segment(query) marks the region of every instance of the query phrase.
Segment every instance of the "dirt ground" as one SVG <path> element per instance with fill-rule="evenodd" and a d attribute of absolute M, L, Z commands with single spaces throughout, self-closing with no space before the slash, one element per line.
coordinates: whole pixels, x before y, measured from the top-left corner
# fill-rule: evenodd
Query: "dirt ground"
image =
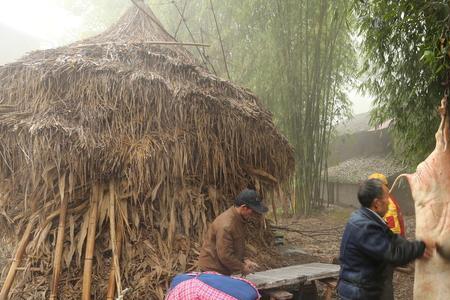
<path fill-rule="evenodd" d="M 286 264 L 295 264 L 313 262 L 333 263 L 333 261 L 339 254 L 340 241 L 344 227 L 350 215 L 355 209 L 336 207 L 331 207 L 321 212 L 314 213 L 311 217 L 289 218 L 279 221 L 278 227 L 287 227 L 289 231 L 282 229 L 278 229 L 276 233 L 283 236 L 284 245 L 278 247 L 286 258 Z M 396 300 L 409 300 L 413 298 L 414 273 L 410 274 L 396 271 L 394 274 L 394 288 Z M 415 235 L 415 221 L 414 216 L 405 216 L 405 225 L 408 239 L 413 239 Z M 319 294 L 322 289 L 319 286 Z"/>

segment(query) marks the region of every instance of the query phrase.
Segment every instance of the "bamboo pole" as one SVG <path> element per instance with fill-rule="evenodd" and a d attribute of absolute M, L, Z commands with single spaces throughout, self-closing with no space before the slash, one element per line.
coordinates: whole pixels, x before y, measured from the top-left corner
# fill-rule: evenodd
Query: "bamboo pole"
<path fill-rule="evenodd" d="M 175 38 L 167 31 L 166 30 L 160 22 L 155 16 L 153 12 L 148 5 L 147 5 L 142 1 L 144 0 L 131 0 L 132 3 L 140 10 L 152 20 L 154 24 L 156 24 L 164 33 L 168 35 L 175 41 Z"/>
<path fill-rule="evenodd" d="M 184 12 L 185 14 L 187 4 L 187 0 L 185 0 L 184 3 L 183 9 L 182 12 L 183 17 L 182 16 L 179 21 L 176 29 L 174 35 L 175 40 L 177 37 L 178 32 L 182 23 L 182 21 L 184 17 Z"/>
<path fill-rule="evenodd" d="M 36 210 L 36 198 L 33 198 L 31 206 L 31 210 L 32 214 L 30 215 L 30 219 L 28 224 L 17 247 L 15 255 L 9 270 L 0 292 L 0 300 L 7 300 L 9 293 L 11 287 L 14 281 L 16 272 L 19 266 L 22 259 L 24 253 L 29 242 L 31 233 L 33 229 L 34 224 L 36 220 L 34 213 Z"/>
<path fill-rule="evenodd" d="M 106 300 L 111 300 L 115 299 L 114 297 L 116 285 L 115 283 L 120 281 L 120 276 L 119 277 L 119 279 L 116 279 L 117 275 L 116 274 L 116 270 L 119 275 L 120 270 L 119 268 L 116 269 L 114 259 L 111 266 L 111 269 L 108 284 L 107 295 Z M 117 232 L 116 248 L 117 250 L 117 257 L 120 257 L 121 253 L 122 232 L 120 228 Z M 121 285 L 117 284 L 118 293 L 122 292 L 121 291 Z"/>
<path fill-rule="evenodd" d="M 161 41 L 153 41 L 149 42 L 143 42 L 139 44 L 152 45 L 164 45 L 177 46 L 177 45 L 181 46 L 185 46 L 206 47 L 210 47 L 210 45 L 208 44 L 192 42 L 181 42 Z M 73 47 L 76 48 L 80 48 L 88 46 L 92 46 L 113 45 L 123 45 L 116 43 L 112 42 L 109 42 L 105 43 L 84 44 L 83 44 L 76 46 Z"/>
<path fill-rule="evenodd" d="M 61 264 L 62 256 L 64 245 L 65 227 L 67 210 L 68 202 L 68 198 L 64 192 L 64 182 L 61 183 L 61 181 L 65 181 L 65 175 L 60 180 L 60 188 L 61 202 L 59 223 L 58 227 L 57 240 L 55 248 L 55 254 L 53 268 L 52 282 L 51 289 L 50 300 L 57 299 L 58 286 L 61 268 Z"/>
<path fill-rule="evenodd" d="M 98 211 L 98 203 L 102 190 L 101 191 L 102 186 L 98 184 L 94 184 L 91 199 L 90 206 L 90 212 L 88 230 L 86 245 L 85 255 L 85 259 L 83 275 L 82 300 L 90 300 L 91 296 L 92 267 L 93 265 L 93 257 L 95 245 L 95 239 L 96 227 Z"/>
<path fill-rule="evenodd" d="M 193 36 L 192 32 L 189 27 L 185 20 L 185 19 L 178 6 L 175 1 L 171 3 L 174 5 L 180 16 L 180 17 L 184 24 L 186 29 L 188 32 L 193 42 L 192 44 L 194 45 L 197 44 L 197 43 L 194 36 Z M 196 48 L 201 59 L 205 67 L 206 69 L 207 67 L 207 59 L 200 49 L 199 46 L 196 46 Z M 213 67 L 214 74 L 215 73 L 216 73 L 214 69 Z M 131 0 L 133 1 L 135 0 Z M 212 67 L 212 64 L 211 65 Z"/>
<path fill-rule="evenodd" d="M 222 54 L 224 62 L 225 69 L 227 74 L 228 80 L 231 80 L 225 53 L 223 45 L 223 43 L 219 27 L 214 9 L 213 5 L 212 0 L 210 0 L 210 5 L 212 13 L 214 18 L 216 29 L 218 34 L 219 40 L 221 47 Z"/>
<path fill-rule="evenodd" d="M 119 296 L 122 291 L 120 273 L 120 268 L 119 259 L 121 250 L 122 226 L 120 226 L 121 222 L 119 220 L 117 235 L 116 237 L 115 206 L 116 197 L 115 199 L 114 181 L 110 181 L 109 188 L 110 197 L 109 208 L 110 228 L 111 244 L 113 256 L 113 260 L 111 265 L 111 269 L 108 284 L 107 295 L 106 300 L 114 299 L 115 289 L 116 285 Z"/>
<path fill-rule="evenodd" d="M 83 210 L 89 204 L 88 202 L 84 202 L 78 206 L 74 208 L 67 209 L 67 214 L 75 214 Z M 47 217 L 45 221 L 40 227 L 40 228 L 44 228 L 55 218 L 60 215 L 61 211 L 62 210 L 59 210 L 52 213 Z"/>
<path fill-rule="evenodd" d="M 8 273 L 1 290 L 0 295 L 0 300 L 8 300 L 9 291 L 14 281 L 16 272 L 21 261 L 23 254 L 24 254 L 29 241 L 30 237 L 34 224 L 34 220 L 30 220 L 27 226 L 19 243 L 13 260 Z"/>

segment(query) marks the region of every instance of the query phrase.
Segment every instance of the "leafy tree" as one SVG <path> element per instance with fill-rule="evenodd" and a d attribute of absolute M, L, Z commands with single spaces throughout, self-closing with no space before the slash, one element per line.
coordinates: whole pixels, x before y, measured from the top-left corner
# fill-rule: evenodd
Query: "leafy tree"
<path fill-rule="evenodd" d="M 358 18 L 358 25 L 363 37 L 363 48 L 366 58 L 363 71 L 367 78 L 362 88 L 375 95 L 375 108 L 372 115 L 372 121 L 375 125 L 389 120 L 393 120 L 392 132 L 396 143 L 396 149 L 399 156 L 410 165 L 414 165 L 421 161 L 434 147 L 434 133 L 439 125 L 436 110 L 440 100 L 448 86 L 449 52 L 450 48 L 449 31 L 449 1 L 407 0 L 365 0 L 356 2 L 356 11 Z"/>

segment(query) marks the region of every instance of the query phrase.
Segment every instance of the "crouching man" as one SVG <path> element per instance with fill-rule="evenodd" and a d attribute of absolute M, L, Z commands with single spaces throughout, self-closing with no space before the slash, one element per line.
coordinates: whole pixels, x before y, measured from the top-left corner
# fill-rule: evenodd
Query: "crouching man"
<path fill-rule="evenodd" d="M 201 271 L 213 271 L 224 275 L 239 274 L 245 275 L 252 272 L 257 267 L 256 263 L 248 259 L 244 259 L 245 249 L 245 228 L 248 220 L 254 213 L 261 214 L 268 212 L 267 207 L 263 205 L 260 198 L 254 189 L 245 189 L 234 199 L 234 206 L 230 208 L 218 216 L 212 223 L 209 228 L 200 253 L 198 264 Z"/>
<path fill-rule="evenodd" d="M 166 300 L 208 300 L 212 299 L 231 300 L 257 300 L 261 297 L 254 284 L 247 280 L 229 275 L 234 274 L 241 274 L 245 275 L 252 272 L 257 267 L 256 263 L 244 258 L 245 248 L 245 228 L 248 220 L 254 213 L 261 214 L 269 210 L 264 206 L 255 190 L 245 189 L 234 199 L 234 206 L 219 215 L 212 223 L 209 228 L 200 253 L 198 265 L 202 272 L 177 275 L 172 281 Z"/>

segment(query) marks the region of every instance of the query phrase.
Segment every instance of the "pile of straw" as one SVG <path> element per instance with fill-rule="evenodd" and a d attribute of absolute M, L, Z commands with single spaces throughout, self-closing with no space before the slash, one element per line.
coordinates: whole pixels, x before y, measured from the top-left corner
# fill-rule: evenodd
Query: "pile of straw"
<path fill-rule="evenodd" d="M 193 268 L 201 239 L 209 221 L 231 204 L 232 197 L 245 186 L 253 184 L 265 195 L 277 188 L 293 172 L 293 150 L 285 138 L 276 131 L 270 114 L 249 91 L 212 75 L 197 64 L 191 54 L 165 31 L 150 9 L 141 4 L 131 7 L 122 18 L 103 34 L 60 48 L 33 52 L 20 60 L 0 67 L 0 218 L 2 238 L 11 241 L 14 252 L 3 273 L 1 299 L 43 299 L 113 298 L 119 294 L 131 299 L 162 299 L 168 279 L 176 273 Z"/>

